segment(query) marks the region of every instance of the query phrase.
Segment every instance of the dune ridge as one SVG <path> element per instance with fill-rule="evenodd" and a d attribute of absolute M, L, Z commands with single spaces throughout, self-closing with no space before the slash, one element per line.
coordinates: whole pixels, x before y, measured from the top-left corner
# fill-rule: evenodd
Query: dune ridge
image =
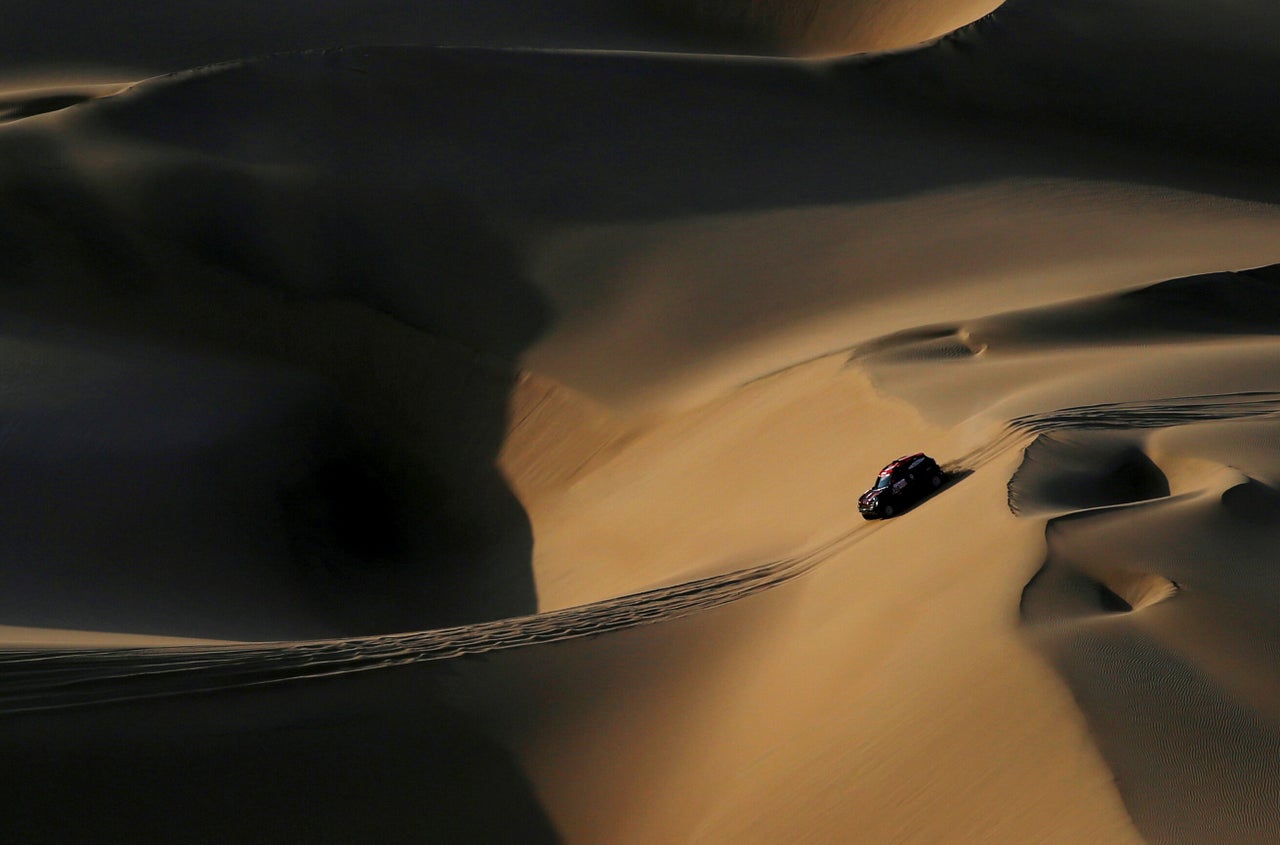
<path fill-rule="evenodd" d="M 804 56 L 824 56 L 874 52 L 902 48 L 929 41 L 968 24 L 990 12 L 999 3 L 986 0 L 942 0 L 938 2 L 903 2 L 899 0 L 862 0 L 840 3 L 809 0 L 788 3 L 781 0 L 645 0 L 669 25 L 697 32 L 732 43 L 742 43 L 755 49 Z"/>

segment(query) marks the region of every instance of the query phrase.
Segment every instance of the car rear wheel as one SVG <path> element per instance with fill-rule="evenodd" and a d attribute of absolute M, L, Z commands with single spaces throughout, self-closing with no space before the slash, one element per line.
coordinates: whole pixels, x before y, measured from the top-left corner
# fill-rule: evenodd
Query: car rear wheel
<path fill-rule="evenodd" d="M 932 487 L 936 489 L 941 486 L 942 482 L 942 477 L 939 475 L 935 475 L 931 477 L 931 483 Z"/>

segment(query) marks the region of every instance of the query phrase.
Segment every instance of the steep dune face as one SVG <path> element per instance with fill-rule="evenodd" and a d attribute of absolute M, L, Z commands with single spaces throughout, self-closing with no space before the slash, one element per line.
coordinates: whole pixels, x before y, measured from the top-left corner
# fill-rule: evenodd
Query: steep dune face
<path fill-rule="evenodd" d="M 60 497 L 33 503 L 14 488 L 15 500 L 39 511 L 14 553 L 31 558 L 106 560 L 120 571 L 119 614 L 46 610 L 61 581 L 51 568 L 14 576 L 9 593 L 26 608 L 21 624 L 237 639 L 403 630 L 535 611 L 528 518 L 494 465 L 507 428 L 507 400 L 516 376 L 512 357 L 539 332 L 545 313 L 542 298 L 524 284 L 477 215 L 442 200 L 397 208 L 392 200 L 360 206 L 357 192 L 314 190 L 271 172 L 162 155 L 152 168 L 137 147 L 119 147 L 120 159 L 95 148 L 73 168 L 46 134 L 27 135 L 21 120 L 5 138 L 4 211 L 10 263 L 1 299 L 32 365 L 8 369 L 8 390 L 64 406 L 69 394 L 93 419 L 138 418 L 138 425 L 92 425 L 92 452 L 123 479 L 94 481 L 94 461 L 65 461 L 83 432 L 73 426 L 62 439 L 35 417 L 15 414 L 5 459 L 26 478 L 63 477 Z M 415 234 L 384 250 L 378 221 L 396 213 Z M 230 372 L 259 373 L 276 387 L 232 395 Z M 42 373 L 64 350 L 78 373 L 79 389 Z M 294 594 L 272 611 L 259 580 L 286 583 Z M 98 500 L 114 482 L 149 490 L 146 495 Z M 187 430 L 187 440 L 170 449 L 147 431 Z M 215 591 L 202 586 L 210 565 L 221 573 Z M 168 486 L 191 493 L 186 502 L 161 493 Z M 127 621 L 123 607 L 147 609 Z M 129 455 L 147 456 L 128 471 Z M 111 187 L 139 175 L 127 190 Z M 484 295 L 482 307 L 465 292 Z"/>
<path fill-rule="evenodd" d="M 10 355 L 29 362 L 3 374 L 11 402 L 4 450 L 8 508 L 25 528 L 5 538 L 7 551 L 33 566 L 5 571 L 9 624 L 249 640 L 401 630 L 530 612 L 536 608 L 527 517 L 493 464 L 504 435 L 512 375 L 501 367 L 404 328 L 367 309 L 338 302 L 291 303 L 224 276 L 200 285 L 189 275 L 182 296 L 139 303 L 141 293 L 59 288 L 79 299 L 51 321 L 47 304 L 19 295 L 5 298 L 13 330 L 15 313 L 26 317 L 28 336 L 12 339 Z"/>
<path fill-rule="evenodd" d="M 1016 513 L 1027 514 L 1042 510 L 1080 510 L 1132 502 L 1169 495 L 1169 484 L 1164 475 L 1139 447 L 1122 437 L 1099 437 L 1090 431 L 1079 434 L 1064 435 L 1042 434 L 1025 451 L 1022 465 L 1010 481 L 1009 494 L 1010 506 Z"/>

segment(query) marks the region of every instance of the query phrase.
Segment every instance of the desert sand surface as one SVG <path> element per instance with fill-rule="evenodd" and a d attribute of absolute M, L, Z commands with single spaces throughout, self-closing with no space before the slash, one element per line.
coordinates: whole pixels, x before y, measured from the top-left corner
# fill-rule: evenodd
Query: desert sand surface
<path fill-rule="evenodd" d="M 1280 835 L 1280 206 L 1279 7 L 1256 0 L 1207 5 L 1186 0 L 907 0 L 318 3 L 305 7 L 228 3 L 8 4 L 0 14 L 0 795 L 13 843 L 899 843 L 1273 843 Z M 889 460 L 924 450 L 947 472 L 942 488 L 888 520 L 863 520 L 857 499 Z"/>

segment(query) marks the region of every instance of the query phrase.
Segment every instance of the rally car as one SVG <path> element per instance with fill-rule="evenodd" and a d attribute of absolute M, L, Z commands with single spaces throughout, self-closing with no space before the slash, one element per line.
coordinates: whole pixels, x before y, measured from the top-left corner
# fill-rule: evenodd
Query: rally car
<path fill-rule="evenodd" d="M 858 503 L 859 511 L 865 519 L 889 518 L 901 512 L 908 506 L 941 487 L 944 480 L 944 474 L 936 461 L 923 453 L 917 453 L 896 459 L 880 470 L 874 485 L 861 496 Z"/>

